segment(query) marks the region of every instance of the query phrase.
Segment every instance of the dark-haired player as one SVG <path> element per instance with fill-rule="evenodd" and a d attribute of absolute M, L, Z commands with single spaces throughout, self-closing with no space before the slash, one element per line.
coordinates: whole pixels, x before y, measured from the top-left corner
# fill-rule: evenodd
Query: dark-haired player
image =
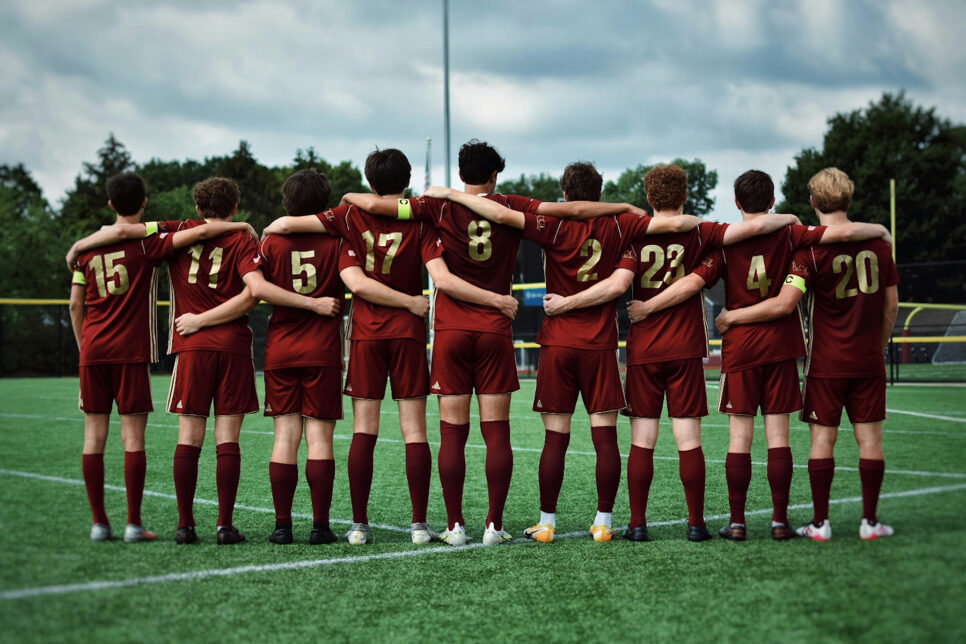
<path fill-rule="evenodd" d="M 541 542 L 553 542 L 558 497 L 564 474 L 564 463 L 577 396 L 581 395 L 590 418 L 592 438 L 597 456 L 596 474 L 598 497 L 597 514 L 590 530 L 596 541 L 610 541 L 613 536 L 611 516 L 621 474 L 621 466 L 616 431 L 617 412 L 625 406 L 616 357 L 617 345 L 616 302 L 612 302 L 545 319 L 537 338 L 541 351 L 533 411 L 541 412 L 546 432 L 539 468 L 541 515 L 539 523 L 525 531 L 525 536 Z M 532 212 L 522 213 L 474 195 L 435 187 L 427 194 L 459 202 L 489 220 L 523 230 L 523 237 L 544 248 L 547 290 L 569 296 L 609 276 L 625 248 L 649 233 L 683 232 L 698 225 L 698 218 L 686 216 L 658 221 L 631 213 L 580 221 L 567 221 Z M 566 200 L 598 201 L 603 179 L 591 163 L 573 163 L 566 168 L 560 181 Z"/>
<path fill-rule="evenodd" d="M 701 442 L 701 418 L 708 414 L 702 358 L 707 357 L 708 337 L 703 293 L 699 293 L 682 303 L 631 327 L 627 340 L 626 411 L 631 418 L 631 447 L 627 465 L 627 476 L 631 516 L 624 538 L 633 541 L 647 541 L 646 509 L 654 470 L 653 459 L 665 395 L 679 454 L 679 472 L 685 491 L 689 513 L 688 540 L 703 541 L 712 538 L 704 523 L 705 463 Z M 548 315 L 559 315 L 571 310 L 600 304 L 618 297 L 633 283 L 635 300 L 648 300 L 695 268 L 709 251 L 798 222 L 794 215 L 776 215 L 731 225 L 705 222 L 685 233 L 650 236 L 627 251 L 611 276 L 588 289 L 567 297 L 551 293 L 546 296 L 544 306 Z M 644 177 L 647 199 L 657 219 L 682 215 L 687 197 L 688 178 L 684 170 L 674 164 L 654 167 Z"/>
<path fill-rule="evenodd" d="M 249 229 L 248 224 L 218 223 L 171 235 L 157 233 L 157 223 L 139 224 L 147 201 L 145 185 L 141 177 L 133 172 L 126 172 L 111 177 L 107 182 L 108 206 L 117 213 L 117 225 L 103 230 L 75 243 L 67 255 L 68 266 L 75 269 L 70 301 L 71 321 L 80 352 L 80 409 L 85 412 L 85 434 L 82 467 L 94 523 L 90 535 L 95 542 L 110 539 L 112 535 L 104 504 L 104 450 L 109 428 L 109 414 L 115 400 L 121 420 L 121 433 L 125 451 L 124 468 L 128 513 L 124 537 L 125 542 L 153 540 L 156 536 L 142 527 L 141 508 L 146 468 L 144 438 L 148 412 L 153 411 L 150 386 L 149 363 L 157 360 L 156 315 L 157 267 L 179 248 L 233 230 Z"/>
<path fill-rule="evenodd" d="M 731 521 L 718 533 L 725 538 L 742 542 L 746 537 L 745 510 L 747 491 L 751 478 L 751 447 L 754 430 L 754 416 L 760 406 L 763 415 L 768 451 L 767 473 L 773 500 L 772 537 L 779 541 L 796 535 L 788 521 L 787 512 L 793 467 L 789 440 L 789 414 L 802 408 L 796 359 L 806 354 L 800 316 L 789 316 L 775 321 L 734 327 L 723 336 L 719 412 L 729 414 L 731 437 L 726 465 Z M 656 312 L 690 298 L 703 288 L 724 277 L 727 308 L 732 310 L 750 306 L 777 294 L 782 282 L 774 277 L 783 275 L 793 254 L 798 250 L 815 244 L 887 237 L 889 233 L 880 225 L 853 223 L 837 227 L 789 226 L 770 234 L 751 238 L 707 256 L 698 268 L 658 295 L 645 302 L 631 302 L 631 321 L 639 321 Z M 735 201 L 745 221 L 767 216 L 774 203 L 774 184 L 766 173 L 751 169 L 737 178 L 734 185 Z"/>
<path fill-rule="evenodd" d="M 814 506 L 813 520 L 797 530 L 798 535 L 825 542 L 832 536 L 829 514 L 830 489 L 834 473 L 834 449 L 843 407 L 847 410 L 859 449 L 859 472 L 862 486 L 863 512 L 859 533 L 864 541 L 894 535 L 893 528 L 878 521 L 877 505 L 885 467 L 881 433 L 885 412 L 885 372 L 883 351 L 890 339 L 898 307 L 897 290 L 898 276 L 888 243 L 876 240 L 801 249 L 795 254 L 788 277 L 778 295 L 753 306 L 721 313 L 716 323 L 723 332 L 737 325 L 775 320 L 792 313 L 809 287 L 809 353 L 805 368 L 804 407 L 799 417 L 811 427 L 811 450 L 808 466 Z M 838 168 L 825 168 L 809 180 L 810 202 L 822 224 L 832 230 L 847 224 L 854 187 L 852 180 Z"/>

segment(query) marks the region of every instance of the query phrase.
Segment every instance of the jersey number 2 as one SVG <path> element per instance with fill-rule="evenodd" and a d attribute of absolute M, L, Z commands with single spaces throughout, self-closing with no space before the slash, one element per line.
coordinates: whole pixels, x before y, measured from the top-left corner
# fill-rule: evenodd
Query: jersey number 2
<path fill-rule="evenodd" d="M 835 288 L 836 299 L 842 299 L 857 297 L 859 290 L 864 294 L 876 293 L 879 288 L 879 275 L 878 260 L 875 253 L 866 249 L 858 253 L 855 258 L 845 254 L 834 257 L 832 264 L 835 275 L 845 273 Z M 846 288 L 853 275 L 857 273 L 857 287 Z"/>

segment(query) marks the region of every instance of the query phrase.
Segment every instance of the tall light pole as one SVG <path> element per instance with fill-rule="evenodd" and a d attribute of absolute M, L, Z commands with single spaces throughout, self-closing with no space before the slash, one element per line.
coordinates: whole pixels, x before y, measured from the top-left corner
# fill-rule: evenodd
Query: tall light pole
<path fill-rule="evenodd" d="M 444 110 L 445 146 L 445 186 L 450 188 L 451 182 L 450 149 L 451 151 L 450 130 L 449 65 L 449 44 L 448 21 L 448 0 L 443 0 L 443 19 L 444 23 L 443 28 L 444 68 Z"/>

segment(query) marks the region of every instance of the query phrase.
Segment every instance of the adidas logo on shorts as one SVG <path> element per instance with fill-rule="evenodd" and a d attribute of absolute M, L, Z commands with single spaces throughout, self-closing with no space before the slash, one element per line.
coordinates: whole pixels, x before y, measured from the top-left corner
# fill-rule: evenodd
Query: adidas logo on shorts
<path fill-rule="evenodd" d="M 729 409 L 733 408 L 731 401 L 728 401 L 726 405 L 726 408 Z"/>
<path fill-rule="evenodd" d="M 542 408 L 542 402 L 539 400 L 537 400 L 536 405 L 537 408 Z"/>
<path fill-rule="evenodd" d="M 183 408 L 183 404 L 181 400 L 179 400 L 176 406 L 177 409 L 181 409 Z"/>
<path fill-rule="evenodd" d="M 818 418 L 815 412 L 813 410 L 809 415 L 808 417 L 813 420 L 818 420 Z"/>
<path fill-rule="evenodd" d="M 272 412 L 272 408 L 270 404 L 266 404 L 265 411 L 268 412 Z"/>
<path fill-rule="evenodd" d="M 349 392 L 353 391 L 351 384 L 347 384 L 346 389 L 347 392 Z"/>
<path fill-rule="evenodd" d="M 436 381 L 432 386 L 431 388 L 435 390 L 437 390 L 441 389 L 441 387 L 439 381 Z"/>

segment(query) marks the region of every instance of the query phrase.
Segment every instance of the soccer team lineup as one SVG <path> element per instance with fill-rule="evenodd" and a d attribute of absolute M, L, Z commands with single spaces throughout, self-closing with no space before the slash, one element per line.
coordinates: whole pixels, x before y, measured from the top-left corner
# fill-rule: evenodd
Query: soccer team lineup
<path fill-rule="evenodd" d="M 73 274 L 69 312 L 80 353 L 80 408 L 84 413 L 83 480 L 92 514 L 91 540 L 135 543 L 173 537 L 176 543 L 238 544 L 253 538 L 279 544 L 373 543 L 369 514 L 375 452 L 388 384 L 404 445 L 413 544 L 498 545 L 514 541 L 503 521 L 512 476 L 537 476 L 540 506 L 522 537 L 545 544 L 557 540 L 557 512 L 571 432 L 587 432 L 585 421 L 572 422 L 579 398 L 587 413 L 596 464 L 596 510 L 585 508 L 589 539 L 649 541 L 647 514 L 660 421 L 665 405 L 676 445 L 687 541 L 764 539 L 745 528 L 756 414 L 763 416 L 773 539 L 831 540 L 830 506 L 837 440 L 844 411 L 858 447 L 862 521 L 836 527 L 838 538 L 881 539 L 895 533 L 877 514 L 885 467 L 882 437 L 887 404 L 884 353 L 898 312 L 897 271 L 887 228 L 848 219 L 855 183 L 839 168 L 823 168 L 807 184 L 820 226 L 805 226 L 793 215 L 774 214 L 775 187 L 767 173 L 751 169 L 734 179 L 734 199 L 743 221 L 723 225 L 683 213 L 689 177 L 678 165 L 657 165 L 643 177 L 651 213 L 626 203 L 601 203 L 602 176 L 590 162 L 567 165 L 560 181 L 565 200 L 559 204 L 494 192 L 505 162 L 493 145 L 473 139 L 458 150 L 462 190 L 435 187 L 407 199 L 412 167 L 401 150 L 377 148 L 365 161 L 365 176 L 373 193 L 348 193 L 330 210 L 331 182 L 317 170 L 298 170 L 280 188 L 285 214 L 260 231 L 233 220 L 242 197 L 234 180 L 214 176 L 193 187 L 197 218 L 141 223 L 148 189 L 139 175 L 128 171 L 109 178 L 106 191 L 118 222 L 75 242 L 65 258 Z M 533 242 L 543 250 L 546 291 L 533 410 L 546 429 L 537 471 L 514 472 L 511 397 L 520 387 L 512 329 L 519 301 L 510 293 L 521 239 Z M 165 409 L 179 419 L 172 467 L 178 525 L 146 526 L 140 517 L 146 474 L 145 437 L 152 402 L 149 364 L 158 360 L 157 293 L 159 268 L 166 263 L 170 281 L 169 353 L 176 357 Z M 729 516 L 720 527 L 705 523 L 706 458 L 701 441 L 702 419 L 710 414 L 704 369 L 709 337 L 703 289 L 724 283 L 726 308 L 714 321 L 722 336 L 718 411 L 727 421 L 730 439 L 724 461 Z M 260 412 L 273 419 L 275 436 L 267 471 L 276 519 L 273 533 L 246 536 L 235 522 L 244 416 Z M 811 451 L 793 457 L 807 463 L 813 516 L 795 527 L 788 516 L 794 462 L 789 440 L 791 413 L 810 426 Z M 105 451 L 114 406 L 120 419 L 127 515 L 123 529 L 108 517 L 105 502 Z M 463 516 L 463 502 L 474 394 L 485 452 L 486 516 Z M 211 429 L 216 453 L 217 523 L 197 526 L 193 512 L 203 443 Z M 249 313 L 261 300 L 273 304 L 265 346 L 263 401 L 258 400 Z M 333 532 L 329 517 L 338 471 L 345 472 L 353 519 L 347 531 Z M 332 438 L 343 413 L 343 394 L 351 401 L 352 433 L 347 460 L 336 460 Z M 625 373 L 618 364 L 618 298 L 631 290 Z M 311 526 L 292 525 L 301 467 L 311 498 Z M 440 419 L 435 464 L 427 428 L 427 397 L 437 395 Z M 626 528 L 612 518 L 622 478 L 626 480 L 630 519 Z M 446 516 L 428 516 L 433 469 L 441 486 Z M 629 418 L 631 439 L 624 469 L 617 431 L 621 416 Z M 423 294 L 424 266 L 434 288 L 432 303 Z"/>

